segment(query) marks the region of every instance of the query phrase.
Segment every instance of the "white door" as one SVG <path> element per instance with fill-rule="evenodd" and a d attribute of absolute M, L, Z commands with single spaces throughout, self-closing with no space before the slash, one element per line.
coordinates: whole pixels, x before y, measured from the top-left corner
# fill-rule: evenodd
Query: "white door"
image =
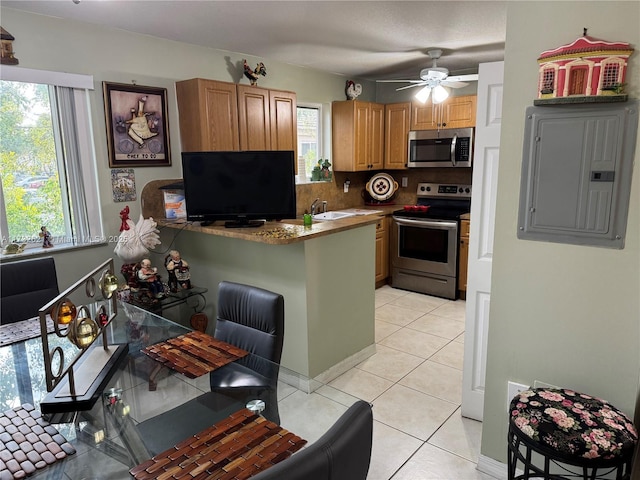
<path fill-rule="evenodd" d="M 482 421 L 483 415 L 487 339 L 490 307 L 491 277 L 499 153 L 501 124 L 504 62 L 480 63 L 479 72 L 473 173 L 467 290 L 462 399 L 461 411 L 463 416 Z"/>

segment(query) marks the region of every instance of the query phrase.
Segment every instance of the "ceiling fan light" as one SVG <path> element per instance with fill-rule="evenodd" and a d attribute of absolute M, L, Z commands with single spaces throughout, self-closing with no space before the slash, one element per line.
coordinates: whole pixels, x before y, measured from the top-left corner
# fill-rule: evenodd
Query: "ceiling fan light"
<path fill-rule="evenodd" d="M 440 103 L 447 99 L 449 95 L 449 93 L 442 85 L 438 85 L 434 88 L 433 95 L 433 102 L 436 103 Z"/>
<path fill-rule="evenodd" d="M 415 97 L 419 102 L 424 103 L 427 101 L 431 92 L 431 87 L 427 86 L 425 86 L 416 93 Z"/>

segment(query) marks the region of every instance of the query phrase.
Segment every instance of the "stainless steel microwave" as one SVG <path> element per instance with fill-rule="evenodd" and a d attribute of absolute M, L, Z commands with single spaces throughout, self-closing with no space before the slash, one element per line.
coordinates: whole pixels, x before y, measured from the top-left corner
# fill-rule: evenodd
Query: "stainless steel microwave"
<path fill-rule="evenodd" d="M 473 128 L 415 131 L 409 132 L 408 158 L 408 167 L 471 167 L 473 150 Z"/>

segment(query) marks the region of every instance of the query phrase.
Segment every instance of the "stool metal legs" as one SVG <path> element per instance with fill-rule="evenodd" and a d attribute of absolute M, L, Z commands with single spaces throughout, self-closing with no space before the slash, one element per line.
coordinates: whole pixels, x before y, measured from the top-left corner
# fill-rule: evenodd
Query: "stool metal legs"
<path fill-rule="evenodd" d="M 544 459 L 544 468 L 537 467 L 532 461 L 532 454 L 534 450 L 530 445 L 523 441 L 509 428 L 508 435 L 508 480 L 528 480 L 532 479 L 557 480 L 565 480 L 579 478 L 586 480 L 590 480 L 603 479 L 608 474 L 614 471 L 616 472 L 615 480 L 627 480 L 630 478 L 631 460 L 613 466 L 609 465 L 602 467 L 594 466 L 574 465 L 581 468 L 582 473 L 571 471 L 561 465 L 562 461 L 557 461 L 549 456 L 538 452 Z M 551 473 L 551 462 L 568 472 L 562 475 Z M 517 467 L 519 460 L 523 465 L 523 473 L 516 476 L 517 471 Z"/>

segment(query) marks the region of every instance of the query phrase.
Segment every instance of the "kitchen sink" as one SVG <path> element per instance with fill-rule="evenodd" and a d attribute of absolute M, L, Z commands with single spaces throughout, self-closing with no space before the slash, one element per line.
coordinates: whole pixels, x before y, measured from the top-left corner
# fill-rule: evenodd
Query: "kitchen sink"
<path fill-rule="evenodd" d="M 351 209 L 347 209 L 339 210 L 339 212 L 346 213 L 350 213 L 357 216 L 379 214 L 384 213 L 380 210 L 367 209 L 359 208 L 349 208 Z"/>
<path fill-rule="evenodd" d="M 355 216 L 354 213 L 347 212 L 333 211 L 323 213 L 314 215 L 312 219 L 321 221 L 328 220 L 336 220 L 349 217 Z"/>

